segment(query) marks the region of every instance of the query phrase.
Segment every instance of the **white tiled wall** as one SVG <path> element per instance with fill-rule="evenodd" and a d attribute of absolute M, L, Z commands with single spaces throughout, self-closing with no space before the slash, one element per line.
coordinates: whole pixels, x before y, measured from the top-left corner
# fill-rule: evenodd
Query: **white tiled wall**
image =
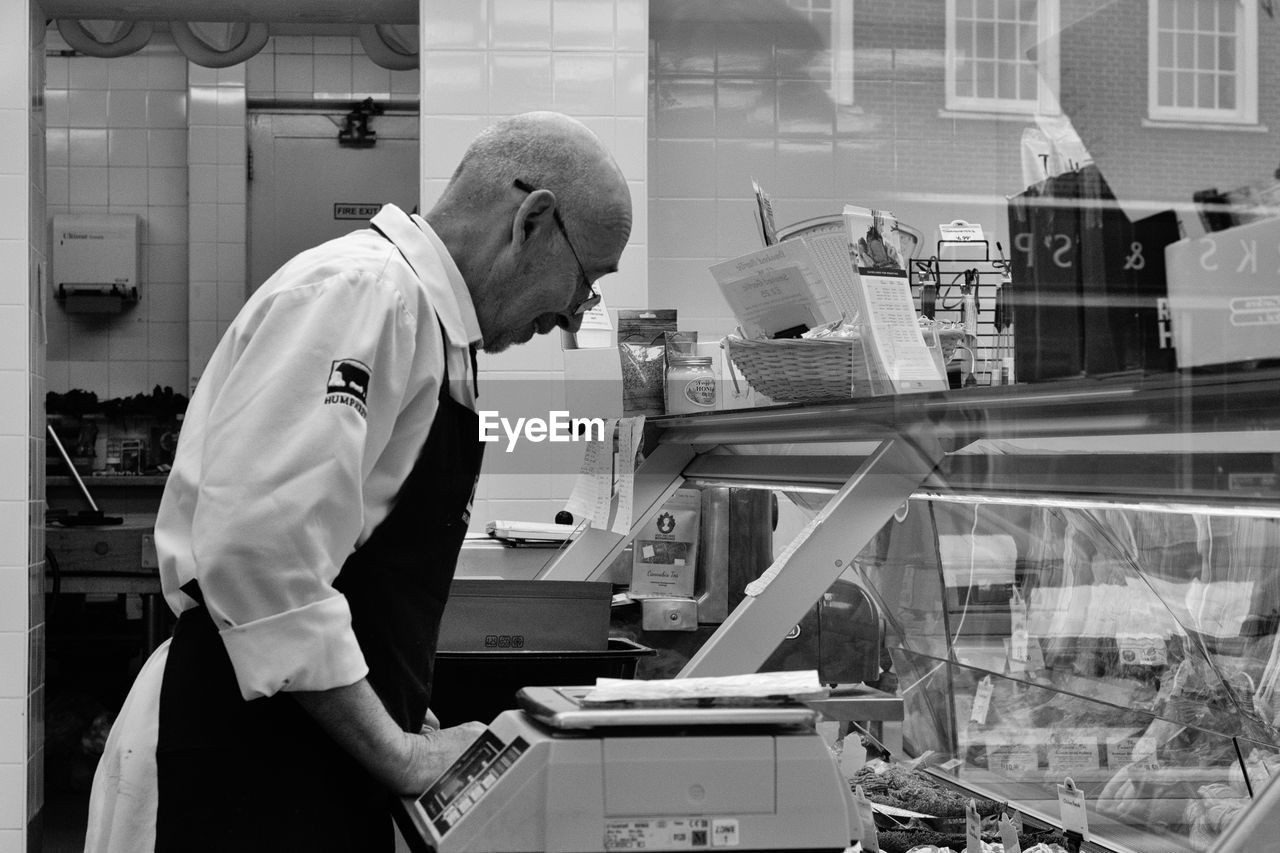
<path fill-rule="evenodd" d="M 190 389 L 194 387 L 216 344 L 244 302 L 247 291 L 247 102 L 249 98 L 290 100 L 374 98 L 387 99 L 415 97 L 418 83 L 417 72 L 389 71 L 368 59 L 357 39 L 351 37 L 273 36 L 261 52 L 238 66 L 212 70 L 192 64 L 187 69 L 189 85 L 188 146 L 189 178 L 189 293 L 188 314 Z"/>
<path fill-rule="evenodd" d="M 480 0 L 420 0 L 420 20 L 431 24 L 422 28 L 422 206 L 427 210 L 439 196 L 472 137 L 499 117 L 532 110 L 553 109 L 575 116 L 592 128 L 613 152 L 632 188 L 634 222 L 630 244 L 622 256 L 619 272 L 600 281 L 611 308 L 648 306 L 647 163 L 645 159 L 648 26 L 648 0 Z M 567 499 L 573 480 L 562 471 L 576 471 L 581 454 L 550 460 L 547 445 L 523 444 L 516 461 L 489 447 L 471 526 L 476 531 L 492 518 L 550 521 Z M 519 408 L 531 399 L 553 401 L 557 387 L 563 394 L 564 360 L 558 335 L 548 335 L 495 356 L 481 356 L 481 408 L 489 409 Z"/>
<path fill-rule="evenodd" d="M 5 415 L 0 417 L 0 601 L 0 718 L 0 853 L 25 852 L 28 823 L 42 806 L 43 771 L 42 732 L 43 670 L 41 664 L 43 639 L 43 438 L 44 353 L 42 303 L 46 262 L 44 222 L 46 206 L 44 164 L 43 38 L 44 22 L 39 8 L 25 1 L 0 4 L 0 121 L 0 260 L 6 273 L 0 281 L 0 389 Z"/>
<path fill-rule="evenodd" d="M 245 62 L 228 68 L 214 69 L 191 64 L 187 67 L 188 101 L 187 129 L 189 206 L 188 213 L 189 248 L 188 337 L 189 390 L 193 389 L 217 342 L 243 304 L 246 293 L 247 133 Z"/>
<path fill-rule="evenodd" d="M 183 391 L 187 384 L 187 215 L 186 60 L 167 37 L 157 34 L 142 52 L 112 59 L 59 55 L 66 47 L 52 26 L 48 29 L 47 92 L 48 118 L 46 136 L 49 213 L 133 213 L 141 218 L 140 303 L 117 315 L 66 314 L 56 301 L 49 305 L 48 377 L 51 390 L 88 389 L 104 399 L 149 392 L 157 385 Z"/>
<path fill-rule="evenodd" d="M 105 398 L 149 391 L 156 385 L 190 390 L 221 334 L 242 303 L 245 291 L 246 173 L 245 106 L 247 97 L 291 99 L 416 98 L 418 73 L 386 70 L 371 62 L 355 38 L 346 37 L 276 36 L 248 62 L 222 70 L 189 64 L 166 35 L 158 32 L 140 53 L 112 59 L 49 56 L 49 126 L 47 137 L 51 212 L 137 213 L 142 219 L 142 302 L 122 315 L 108 318 L 67 315 L 54 306 L 50 319 L 50 389 L 86 388 Z M 50 51 L 66 48 L 54 28 L 49 29 Z"/>
<path fill-rule="evenodd" d="M 331 98 L 341 100 L 371 97 L 381 100 L 412 99 L 418 96 L 419 78 L 417 70 L 393 71 L 379 66 L 369 58 L 356 38 L 345 36 L 277 36 L 270 37 L 264 49 L 245 63 L 247 90 L 249 98 L 274 98 L 284 100 Z"/>

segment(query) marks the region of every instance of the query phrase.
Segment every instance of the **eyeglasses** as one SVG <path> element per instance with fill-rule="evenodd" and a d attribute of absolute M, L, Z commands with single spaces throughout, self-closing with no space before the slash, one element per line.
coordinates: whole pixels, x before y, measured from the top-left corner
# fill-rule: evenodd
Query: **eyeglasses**
<path fill-rule="evenodd" d="M 552 212 L 553 220 L 563 237 L 577 265 L 581 281 L 586 284 L 589 290 L 592 288 L 584 266 L 570 239 L 562 218 L 557 207 L 553 207 Z M 592 291 L 589 296 L 578 304 L 570 314 L 574 316 L 585 314 L 585 312 L 599 303 L 601 299 L 600 295 Z M 526 193 L 533 193 L 536 188 L 517 178 L 513 185 L 518 189 Z"/>

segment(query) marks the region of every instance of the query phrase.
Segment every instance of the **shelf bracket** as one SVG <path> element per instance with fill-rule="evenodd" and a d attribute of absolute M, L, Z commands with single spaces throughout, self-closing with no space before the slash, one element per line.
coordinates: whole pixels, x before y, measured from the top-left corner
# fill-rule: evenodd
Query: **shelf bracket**
<path fill-rule="evenodd" d="M 684 483 L 683 472 L 694 456 L 694 449 L 689 445 L 661 444 L 651 453 L 636 471 L 634 482 L 632 531 L 642 528 L 658 514 L 667 500 Z M 560 557 L 535 576 L 539 580 L 596 580 L 606 573 L 631 540 L 631 534 L 622 535 L 588 526 L 562 553 Z"/>
<path fill-rule="evenodd" d="M 739 675 L 756 672 L 787 634 L 841 574 L 857 554 L 928 477 L 945 453 L 936 436 L 922 432 L 887 439 L 868 457 L 798 537 L 769 567 L 749 593 L 679 673 L 679 677 Z"/>

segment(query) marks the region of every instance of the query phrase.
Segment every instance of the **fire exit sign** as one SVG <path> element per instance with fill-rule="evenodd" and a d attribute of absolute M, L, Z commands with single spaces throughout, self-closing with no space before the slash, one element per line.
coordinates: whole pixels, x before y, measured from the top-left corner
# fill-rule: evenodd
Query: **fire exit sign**
<path fill-rule="evenodd" d="M 333 219 L 338 220 L 368 220 L 378 213 L 382 206 L 378 203 L 334 203 Z"/>

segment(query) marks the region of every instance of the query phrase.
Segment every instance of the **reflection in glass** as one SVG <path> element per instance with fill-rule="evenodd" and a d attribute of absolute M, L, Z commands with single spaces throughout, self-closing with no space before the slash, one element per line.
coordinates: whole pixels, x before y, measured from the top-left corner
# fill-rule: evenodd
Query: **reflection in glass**
<path fill-rule="evenodd" d="M 863 584 L 886 618 L 889 659 L 907 708 L 906 751 L 928 766 L 959 758 L 958 781 L 990 797 L 1011 800 L 1050 817 L 1056 814 L 1056 785 L 1068 774 L 1085 790 L 1098 821 L 1089 824 L 1097 837 L 1141 851 L 1203 851 L 1279 765 L 1280 583 L 1280 515 L 1119 505 L 995 502 L 935 497 L 911 500 L 905 519 L 890 521 L 854 561 L 852 581 Z M 985 709 L 974 701 L 980 689 L 992 691 Z"/>

